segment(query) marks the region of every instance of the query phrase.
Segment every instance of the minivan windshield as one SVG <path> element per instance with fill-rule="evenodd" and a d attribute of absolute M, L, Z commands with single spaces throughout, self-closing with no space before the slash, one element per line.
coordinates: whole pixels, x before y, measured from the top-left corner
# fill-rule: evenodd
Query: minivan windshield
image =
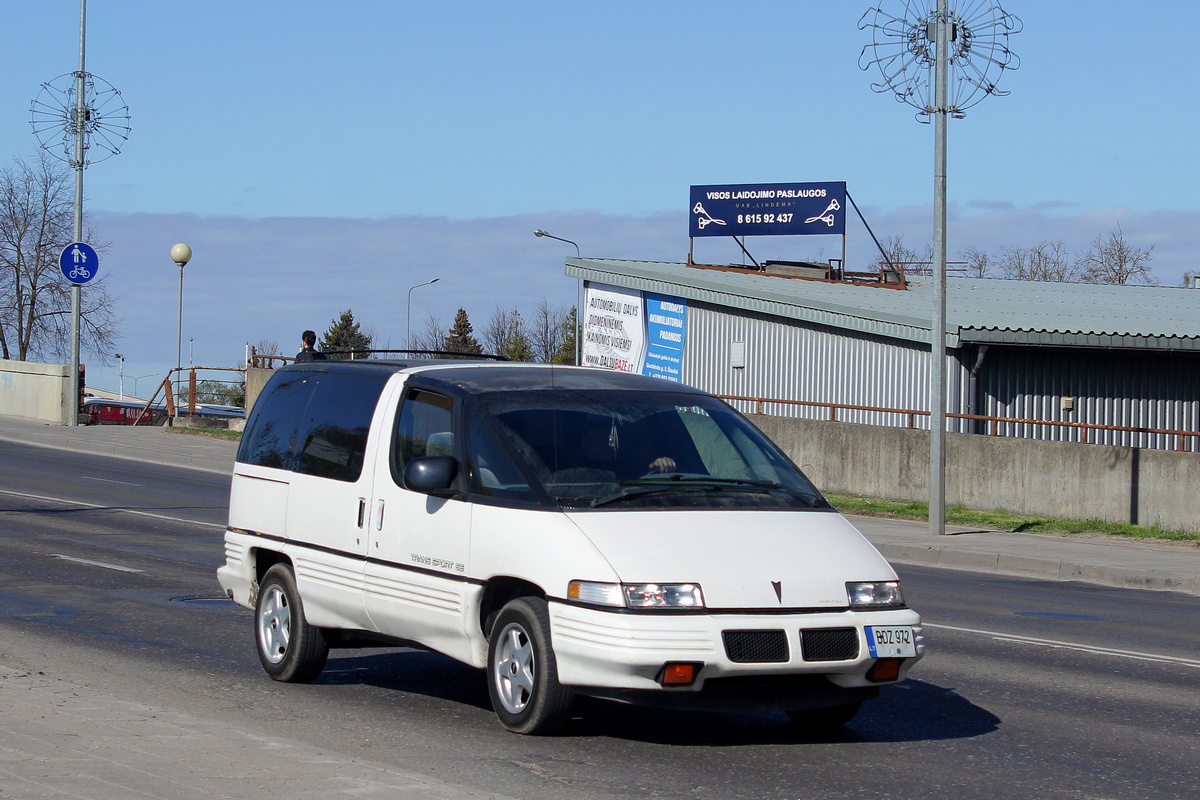
<path fill-rule="evenodd" d="M 547 494 L 562 507 L 608 509 L 661 507 L 684 508 L 829 508 L 827 501 L 780 451 L 734 410 L 712 396 L 669 391 L 546 389 L 484 393 L 478 397 Z"/>

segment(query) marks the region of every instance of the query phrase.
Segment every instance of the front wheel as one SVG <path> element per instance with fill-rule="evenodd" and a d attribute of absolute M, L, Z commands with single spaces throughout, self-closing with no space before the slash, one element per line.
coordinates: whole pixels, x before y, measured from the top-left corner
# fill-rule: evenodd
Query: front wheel
<path fill-rule="evenodd" d="M 273 679 L 286 682 L 307 683 L 315 679 L 323 669 L 329 653 L 328 643 L 320 630 L 308 624 L 305 620 L 302 601 L 292 572 L 288 565 L 278 564 L 269 569 L 261 582 L 255 612 L 256 641 L 259 658 L 264 669 Z"/>
<path fill-rule="evenodd" d="M 558 683 L 556 662 L 551 644 L 547 602 L 542 598 L 526 597 L 512 601 L 501 610 L 492 627 L 489 639 L 488 674 L 489 692 L 494 710 L 503 725 L 510 731 L 525 734 L 545 734 L 560 730 L 570 719 L 572 693 Z"/>

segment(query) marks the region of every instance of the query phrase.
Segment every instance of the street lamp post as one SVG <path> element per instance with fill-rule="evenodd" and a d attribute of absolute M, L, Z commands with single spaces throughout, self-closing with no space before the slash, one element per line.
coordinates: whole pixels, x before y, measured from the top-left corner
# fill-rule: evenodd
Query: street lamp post
<path fill-rule="evenodd" d="M 570 240 L 553 235 L 542 229 L 535 229 L 534 234 L 537 237 L 543 237 L 550 238 L 567 243 L 572 244 L 575 248 L 577 252 L 577 257 L 580 257 L 580 250 L 578 244 Z"/>
<path fill-rule="evenodd" d="M 119 399 L 123 402 L 123 371 L 124 357 L 121 353 L 116 353 L 115 356 L 119 361 Z"/>
<path fill-rule="evenodd" d="M 429 285 L 437 282 L 440 278 L 434 278 L 432 280 L 410 287 L 407 294 L 408 298 L 406 312 L 406 348 L 411 349 L 411 297 L 413 289 Z"/>
<path fill-rule="evenodd" d="M 177 331 L 177 352 L 176 379 L 178 379 L 178 372 L 181 367 L 182 319 L 183 299 L 184 268 L 192 256 L 191 247 L 184 243 L 178 243 L 172 247 L 170 254 L 173 261 L 179 268 L 178 326 Z"/>
<path fill-rule="evenodd" d="M 581 364 L 582 321 L 583 313 L 583 280 L 579 279 L 577 289 L 576 324 L 576 346 L 575 361 L 576 365 Z M 581 257 L 579 245 L 573 241 L 553 235 L 542 229 L 535 229 L 534 235 L 539 238 L 543 237 L 550 238 L 573 245 L 577 253 L 577 258 Z"/>
<path fill-rule="evenodd" d="M 160 373 L 153 373 L 145 375 L 134 377 L 135 385 L 134 393 L 136 397 L 140 399 L 138 388 L 138 381 L 145 378 L 152 377 L 157 377 Z"/>

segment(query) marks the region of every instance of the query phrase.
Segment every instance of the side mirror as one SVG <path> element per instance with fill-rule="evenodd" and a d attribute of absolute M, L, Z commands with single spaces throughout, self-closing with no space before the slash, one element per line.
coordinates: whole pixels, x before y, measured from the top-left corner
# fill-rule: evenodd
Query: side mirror
<path fill-rule="evenodd" d="M 453 484 L 458 472 L 458 462 L 453 456 L 430 456 L 411 459 L 404 468 L 404 488 L 420 493 L 441 496 L 446 496 L 453 493 Z"/>

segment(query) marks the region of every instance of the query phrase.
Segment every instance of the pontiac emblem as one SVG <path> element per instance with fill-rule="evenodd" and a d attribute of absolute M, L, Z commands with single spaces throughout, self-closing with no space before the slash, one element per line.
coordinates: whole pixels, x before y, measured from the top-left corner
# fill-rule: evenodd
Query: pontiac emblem
<path fill-rule="evenodd" d="M 782 585 L 780 581 L 772 581 L 771 583 L 776 595 L 779 602 L 782 603 Z"/>

